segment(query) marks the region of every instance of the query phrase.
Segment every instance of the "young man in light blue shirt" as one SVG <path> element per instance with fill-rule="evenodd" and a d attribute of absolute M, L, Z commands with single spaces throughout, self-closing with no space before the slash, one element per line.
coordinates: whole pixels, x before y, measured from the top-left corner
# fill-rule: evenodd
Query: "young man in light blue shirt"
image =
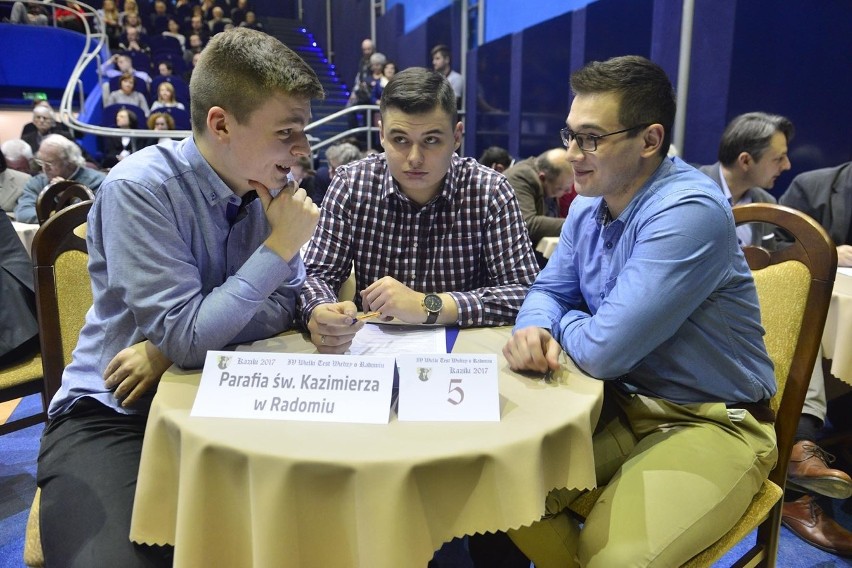
<path fill-rule="evenodd" d="M 513 335 L 503 350 L 512 369 L 544 372 L 558 368 L 558 356 L 563 349 L 583 371 L 606 382 L 604 410 L 594 440 L 598 483 L 607 486 L 582 528 L 564 510 L 580 492 L 567 489 L 550 493 L 545 519 L 508 535 L 539 566 L 678 566 L 717 540 L 739 519 L 776 461 L 775 437 L 768 400 L 776 390 L 772 365 L 765 349 L 755 286 L 737 241 L 731 209 L 716 184 L 680 160 L 666 158 L 675 112 L 674 92 L 662 68 L 642 57 L 628 56 L 590 64 L 572 76 L 573 101 L 562 136 L 573 166 L 577 193 L 553 256 L 532 287 L 518 315 Z"/>
<path fill-rule="evenodd" d="M 317 223 L 318 209 L 304 193 L 288 184 L 289 167 L 311 152 L 304 130 L 311 117 L 311 99 L 324 95 L 317 77 L 302 59 L 271 36 L 245 28 L 219 33 L 204 51 L 191 83 L 193 135 L 181 141 L 149 147 L 134 154 L 112 169 L 99 191 L 88 220 L 87 243 L 94 301 L 60 388 L 52 402 L 39 458 L 38 484 L 41 489 L 40 521 L 42 544 L 47 566 L 170 566 L 169 550 L 130 543 L 129 532 L 137 471 L 148 410 L 160 374 L 172 361 L 181 367 L 200 368 L 208 350 L 222 349 L 227 344 L 269 337 L 290 327 L 295 320 L 296 300 L 306 274 L 298 250 L 309 239 Z M 278 196 L 270 190 L 287 186 Z"/>

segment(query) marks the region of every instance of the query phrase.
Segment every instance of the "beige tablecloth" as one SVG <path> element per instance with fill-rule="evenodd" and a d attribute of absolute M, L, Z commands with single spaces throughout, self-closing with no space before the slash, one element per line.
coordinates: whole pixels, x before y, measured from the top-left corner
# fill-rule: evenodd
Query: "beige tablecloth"
<path fill-rule="evenodd" d="M 339 568 L 350 566 L 377 568 L 424 567 L 437 548 L 455 536 L 522 526 L 541 517 L 546 494 L 554 487 L 590 488 L 595 484 L 591 437 L 603 397 L 601 383 L 567 367 L 551 385 L 510 372 L 499 356 L 500 423 L 400 423 L 393 417 L 388 425 L 374 425 L 198 418 L 189 417 L 201 373 L 171 369 L 162 380 L 148 420 L 130 536 L 136 542 L 175 544 L 175 567 L 193 566 Z M 455 353 L 499 353 L 509 334 L 509 328 L 462 330 L 454 348 Z M 268 339 L 270 349 L 294 352 L 314 352 L 313 347 L 299 334 Z"/>
<path fill-rule="evenodd" d="M 32 256 L 31 250 L 33 241 L 35 234 L 39 228 L 38 224 L 21 223 L 21 222 L 12 221 L 12 223 L 18 236 L 25 247 L 28 253 Z"/>
<path fill-rule="evenodd" d="M 847 384 L 852 385 L 852 272 L 848 269 L 840 269 L 837 273 L 833 289 L 831 302 L 822 339 L 822 344 L 824 357 L 831 359 L 831 373 Z"/>

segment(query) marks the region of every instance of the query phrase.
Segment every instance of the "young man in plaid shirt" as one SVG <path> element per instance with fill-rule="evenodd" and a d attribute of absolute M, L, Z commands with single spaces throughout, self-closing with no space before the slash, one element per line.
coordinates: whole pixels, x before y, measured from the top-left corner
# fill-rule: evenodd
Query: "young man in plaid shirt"
<path fill-rule="evenodd" d="M 307 279 L 301 293 L 302 317 L 320 353 L 344 353 L 363 323 L 355 319 L 358 310 L 380 313 L 383 319 L 395 318 L 407 323 L 476 326 L 511 324 L 538 271 L 529 238 L 512 188 L 503 176 L 471 159 L 454 155 L 460 144 L 463 128 L 457 117 L 455 94 L 443 76 L 422 68 L 409 68 L 395 75 L 384 89 L 381 104 L 380 138 L 385 152 L 339 167 L 323 202 L 320 221 L 305 257 Z M 355 298 L 338 302 L 337 293 L 352 271 L 353 262 L 356 284 Z"/>

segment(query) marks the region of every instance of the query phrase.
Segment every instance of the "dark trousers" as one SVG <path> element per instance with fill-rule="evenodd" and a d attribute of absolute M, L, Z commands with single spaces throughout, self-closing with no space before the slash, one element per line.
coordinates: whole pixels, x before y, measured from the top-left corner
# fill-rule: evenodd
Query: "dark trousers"
<path fill-rule="evenodd" d="M 146 420 L 146 416 L 129 416 L 118 413 L 89 397 L 79 400 L 70 412 L 51 421 L 42 436 L 38 467 L 37 484 L 41 488 L 40 515 L 41 541 L 47 568 L 58 567 L 103 568 L 112 567 L 158 567 L 171 566 L 172 548 L 140 545 L 131 542 L 129 538 L 131 516 Z"/>

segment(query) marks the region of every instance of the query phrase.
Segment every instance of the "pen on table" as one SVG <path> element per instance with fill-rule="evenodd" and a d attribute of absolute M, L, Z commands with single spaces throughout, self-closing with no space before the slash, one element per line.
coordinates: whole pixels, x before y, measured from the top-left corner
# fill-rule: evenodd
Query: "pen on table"
<path fill-rule="evenodd" d="M 363 320 L 368 319 L 379 316 L 382 314 L 379 312 L 368 312 L 370 313 L 365 313 L 356 317 L 355 319 L 358 320 Z"/>

